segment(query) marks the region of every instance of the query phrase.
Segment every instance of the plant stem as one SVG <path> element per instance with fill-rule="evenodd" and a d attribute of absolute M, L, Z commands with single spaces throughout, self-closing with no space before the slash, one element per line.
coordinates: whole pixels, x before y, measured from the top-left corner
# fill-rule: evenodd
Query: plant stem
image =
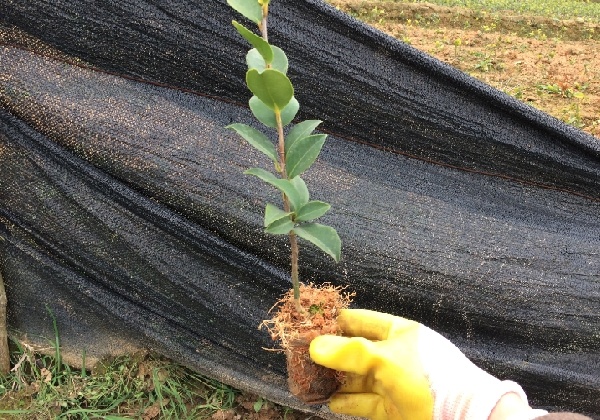
<path fill-rule="evenodd" d="M 267 20 L 268 12 L 268 3 L 262 6 L 262 16 L 263 14 L 262 20 L 259 26 L 260 31 L 261 29 L 262 38 L 266 41 L 268 42 Z"/>
<path fill-rule="evenodd" d="M 293 286 L 294 296 L 294 301 L 296 309 L 299 313 L 303 313 L 300 303 L 299 277 L 298 268 L 298 262 L 299 250 L 296 236 L 293 230 L 289 233 L 289 237 L 291 248 L 291 277 Z"/>
<path fill-rule="evenodd" d="M 294 303 L 297 311 L 300 315 L 304 312 L 300 304 L 299 275 L 298 263 L 299 249 L 297 239 L 295 234 L 292 229 L 289 234 L 289 238 L 291 250 L 291 278 L 293 287 Z M 283 179 L 288 179 L 285 164 L 285 139 L 280 110 L 276 109 L 275 114 L 277 126 L 278 140 L 278 146 L 279 170 L 280 174 Z M 267 20 L 268 10 L 268 2 L 262 6 L 263 17 L 259 27 L 263 39 L 268 42 Z M 282 195 L 285 212 L 290 212 L 290 205 L 288 197 L 284 194 Z"/>
<path fill-rule="evenodd" d="M 292 230 L 289 234 L 289 238 L 291 249 L 291 277 L 294 293 L 294 301 L 296 309 L 299 313 L 304 313 L 300 304 L 299 278 L 298 261 L 299 249 L 295 233 Z M 288 179 L 285 166 L 285 140 L 280 112 L 277 110 L 275 113 L 277 125 L 278 137 L 278 144 L 279 166 L 281 178 Z M 290 212 L 290 205 L 288 197 L 283 193 L 284 212 Z"/>
<path fill-rule="evenodd" d="M 287 179 L 287 176 L 285 164 L 285 138 L 283 130 L 283 125 L 282 123 L 280 111 L 276 109 L 275 114 L 277 126 L 278 138 L 278 144 L 279 170 L 282 178 Z M 290 211 L 288 206 L 284 211 L 289 212 Z"/>

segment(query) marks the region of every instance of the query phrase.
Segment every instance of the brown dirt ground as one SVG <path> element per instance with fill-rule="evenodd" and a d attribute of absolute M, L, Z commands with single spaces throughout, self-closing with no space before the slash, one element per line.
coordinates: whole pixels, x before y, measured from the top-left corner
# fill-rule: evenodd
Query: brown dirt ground
<path fill-rule="evenodd" d="M 322 418 L 317 416 L 292 410 L 279 406 L 267 401 L 263 402 L 257 412 L 254 405 L 259 401 L 259 397 L 251 394 L 241 394 L 236 401 L 237 404 L 235 408 L 228 410 L 221 410 L 216 412 L 212 415 L 211 420 L 274 420 L 278 419 L 293 420 L 322 420 Z"/>
<path fill-rule="evenodd" d="M 425 3 L 404 3 L 385 1 L 345 0 L 328 0 L 330 4 L 413 46 L 530 105 L 546 112 L 595 136 L 600 138 L 600 53 L 600 25 L 580 20 L 556 20 L 542 17 L 515 15 L 511 12 L 495 13 L 484 13 L 456 7 L 446 7 Z"/>

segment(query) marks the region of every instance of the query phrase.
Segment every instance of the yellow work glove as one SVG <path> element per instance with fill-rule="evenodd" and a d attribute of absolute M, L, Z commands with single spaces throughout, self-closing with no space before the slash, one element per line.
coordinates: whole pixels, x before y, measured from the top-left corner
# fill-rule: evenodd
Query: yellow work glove
<path fill-rule="evenodd" d="M 330 399 L 329 407 L 334 412 L 378 420 L 398 419 L 403 420 L 486 420 L 502 396 L 510 392 L 517 393 L 526 403 L 527 399 L 519 384 L 508 381 L 501 381 L 475 366 L 455 345 L 439 334 L 419 323 L 406 319 L 372 311 L 347 309 L 340 312 L 338 323 L 345 337 L 326 335 L 315 338 L 310 344 L 310 356 L 317 363 L 336 370 L 347 372 L 346 379 L 339 392 Z"/>

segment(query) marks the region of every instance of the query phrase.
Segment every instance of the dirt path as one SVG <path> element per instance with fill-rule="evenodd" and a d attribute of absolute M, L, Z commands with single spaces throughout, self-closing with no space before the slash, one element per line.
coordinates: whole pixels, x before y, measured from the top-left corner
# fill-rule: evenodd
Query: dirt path
<path fill-rule="evenodd" d="M 404 3 L 384 1 L 346 0 L 329 0 L 329 3 L 387 33 L 523 101 L 589 133 L 600 138 L 600 40 L 600 25 L 578 20 L 555 20 L 543 17 L 510 15 L 510 13 L 494 14 L 422 3 Z"/>

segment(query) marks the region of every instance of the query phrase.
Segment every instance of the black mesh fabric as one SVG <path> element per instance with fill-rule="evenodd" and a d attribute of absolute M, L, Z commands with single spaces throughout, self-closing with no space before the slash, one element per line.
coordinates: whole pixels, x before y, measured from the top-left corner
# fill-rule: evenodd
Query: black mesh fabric
<path fill-rule="evenodd" d="M 139 347 L 154 349 L 208 375 L 291 406 L 299 406 L 285 389 L 283 356 L 260 349 L 271 346 L 267 333 L 256 328 L 281 293 L 289 287 L 286 240 L 261 233 L 264 202 L 277 200 L 277 194 L 241 172 L 266 163 L 262 156 L 222 127 L 232 122 L 255 123 L 246 105 L 249 95 L 243 82 L 247 46 L 229 25 L 234 16 L 224 0 L 154 2 L 139 0 L 106 2 L 75 0 L 17 2 L 0 0 L 0 262 L 8 293 L 10 327 L 40 344 L 53 335 L 49 312 L 56 316 L 65 352 L 75 361 L 84 349 L 91 358 Z M 270 41 L 286 50 L 302 118 L 321 118 L 323 130 L 331 134 L 317 163 L 305 176 L 313 197 L 330 202 L 334 208 L 323 220 L 337 229 L 343 241 L 343 260 L 336 266 L 310 245 L 301 247 L 302 280 L 347 285 L 358 294 L 354 305 L 417 319 L 447 336 L 478 364 L 498 376 L 521 382 L 536 407 L 574 410 L 600 419 L 600 142 L 314 0 L 277 0 L 271 6 Z"/>

